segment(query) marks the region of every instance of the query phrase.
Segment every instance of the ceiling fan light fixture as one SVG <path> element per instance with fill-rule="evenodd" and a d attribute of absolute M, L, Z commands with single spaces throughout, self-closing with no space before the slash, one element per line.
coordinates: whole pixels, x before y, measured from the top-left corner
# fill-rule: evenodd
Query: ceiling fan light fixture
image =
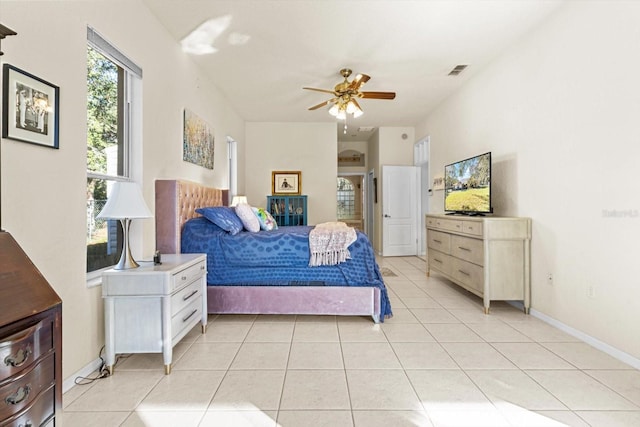
<path fill-rule="evenodd" d="M 346 118 L 346 111 L 344 109 L 340 109 L 340 110 L 336 116 L 337 119 L 340 120 L 345 120 Z"/>
<path fill-rule="evenodd" d="M 330 114 L 335 117 L 339 114 L 340 110 L 340 109 L 337 103 L 336 102 L 329 110 L 329 114 Z"/>

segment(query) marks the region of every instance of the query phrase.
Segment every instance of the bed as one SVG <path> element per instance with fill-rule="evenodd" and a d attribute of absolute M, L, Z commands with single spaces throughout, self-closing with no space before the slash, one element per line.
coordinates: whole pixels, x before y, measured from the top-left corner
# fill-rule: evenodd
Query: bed
<path fill-rule="evenodd" d="M 229 192 L 182 180 L 156 180 L 155 188 L 156 248 L 162 253 L 201 252 L 207 253 L 208 312 L 215 314 L 292 314 L 315 315 L 369 316 L 378 324 L 392 315 L 386 288 L 376 262 L 370 243 L 364 234 L 357 232 L 357 241 L 349 247 L 352 259 L 334 266 L 309 267 L 300 265 L 300 259 L 287 264 L 275 255 L 271 261 L 263 252 L 260 240 L 269 240 L 269 250 L 287 244 L 300 246 L 304 251 L 304 236 L 313 227 L 281 227 L 278 231 L 242 232 L 233 236 L 211 228 L 207 220 L 194 211 L 198 208 L 225 205 Z"/>

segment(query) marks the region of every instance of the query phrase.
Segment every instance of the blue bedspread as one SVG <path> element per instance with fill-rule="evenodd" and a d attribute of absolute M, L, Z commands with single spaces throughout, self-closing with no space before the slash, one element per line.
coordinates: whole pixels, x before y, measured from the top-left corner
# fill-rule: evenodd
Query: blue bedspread
<path fill-rule="evenodd" d="M 392 314 L 387 292 L 369 240 L 363 233 L 357 231 L 357 239 L 349 248 L 352 258 L 346 262 L 333 266 L 309 267 L 309 247 L 308 236 L 313 226 L 282 227 L 276 230 L 253 233 L 244 231 L 234 236 L 227 233 L 206 219 L 199 217 L 187 221 L 182 232 L 181 243 L 182 253 L 207 253 L 207 283 L 216 285 L 309 286 L 347 286 L 376 287 L 381 290 L 381 321 Z"/>

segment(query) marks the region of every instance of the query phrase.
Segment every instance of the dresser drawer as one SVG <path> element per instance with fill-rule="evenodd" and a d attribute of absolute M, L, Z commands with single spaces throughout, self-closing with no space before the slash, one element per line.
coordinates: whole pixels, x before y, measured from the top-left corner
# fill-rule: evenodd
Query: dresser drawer
<path fill-rule="evenodd" d="M 192 327 L 200 321 L 202 316 L 202 296 L 192 298 L 189 304 L 171 318 L 171 323 L 172 341 L 186 328 Z"/>
<path fill-rule="evenodd" d="M 429 268 L 435 270 L 439 271 L 450 276 L 451 272 L 451 257 L 441 252 L 433 250 L 429 250 L 428 261 Z"/>
<path fill-rule="evenodd" d="M 462 221 L 462 232 L 467 233 L 465 234 L 470 234 L 481 237 L 483 234 L 483 224 L 482 222 L 474 221 Z"/>
<path fill-rule="evenodd" d="M 453 235 L 451 237 L 451 255 L 466 261 L 479 265 L 483 265 L 484 257 L 483 244 L 483 240 Z"/>
<path fill-rule="evenodd" d="M 448 231 L 455 231 L 462 232 L 462 221 L 460 220 L 448 219 L 436 218 L 434 222 L 435 222 L 435 227 Z"/>
<path fill-rule="evenodd" d="M 4 337 L 0 337 L 0 383 L 4 379 L 19 373 L 44 354 L 53 349 L 52 330 L 52 324 L 51 319 L 46 319 L 24 330 L 10 336 Z"/>
<path fill-rule="evenodd" d="M 55 405 L 55 390 L 54 386 L 52 386 L 38 396 L 36 398 L 29 406 L 19 413 L 0 423 L 0 427 L 24 427 L 31 426 L 35 427 L 44 425 L 46 421 L 51 420 L 45 425 L 49 426 L 54 426 L 53 420 Z"/>
<path fill-rule="evenodd" d="M 0 419 L 5 419 L 21 411 L 29 406 L 43 390 L 54 384 L 54 355 L 52 354 L 34 365 L 31 365 L 29 370 L 25 370 L 21 375 L 11 382 L 0 387 Z"/>
<path fill-rule="evenodd" d="M 452 266 L 451 276 L 462 284 L 475 290 L 481 294 L 483 293 L 484 273 L 483 267 L 456 258 L 452 258 L 451 261 Z"/>
<path fill-rule="evenodd" d="M 194 300 L 202 296 L 202 282 L 198 279 L 189 285 L 185 287 L 174 294 L 171 298 L 171 315 L 172 317 L 188 305 Z"/>
<path fill-rule="evenodd" d="M 183 270 L 177 273 L 172 276 L 172 291 L 178 289 L 183 286 L 202 276 L 206 272 L 206 267 L 204 262 L 200 262 Z"/>
<path fill-rule="evenodd" d="M 451 253 L 450 252 L 451 235 L 437 231 L 433 230 L 428 230 L 427 234 L 428 238 L 428 247 L 439 251 L 447 254 Z"/>

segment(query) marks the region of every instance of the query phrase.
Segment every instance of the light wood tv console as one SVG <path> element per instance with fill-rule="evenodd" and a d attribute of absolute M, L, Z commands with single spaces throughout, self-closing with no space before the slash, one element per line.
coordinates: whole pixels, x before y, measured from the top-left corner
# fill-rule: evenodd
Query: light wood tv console
<path fill-rule="evenodd" d="M 483 298 L 484 313 L 488 315 L 491 300 L 514 300 L 523 302 L 525 314 L 530 312 L 530 259 L 531 219 L 525 218 L 488 216 L 489 217 L 466 217 L 437 214 L 429 214 L 425 217 L 427 241 L 427 276 L 433 270 L 470 292 Z"/>

